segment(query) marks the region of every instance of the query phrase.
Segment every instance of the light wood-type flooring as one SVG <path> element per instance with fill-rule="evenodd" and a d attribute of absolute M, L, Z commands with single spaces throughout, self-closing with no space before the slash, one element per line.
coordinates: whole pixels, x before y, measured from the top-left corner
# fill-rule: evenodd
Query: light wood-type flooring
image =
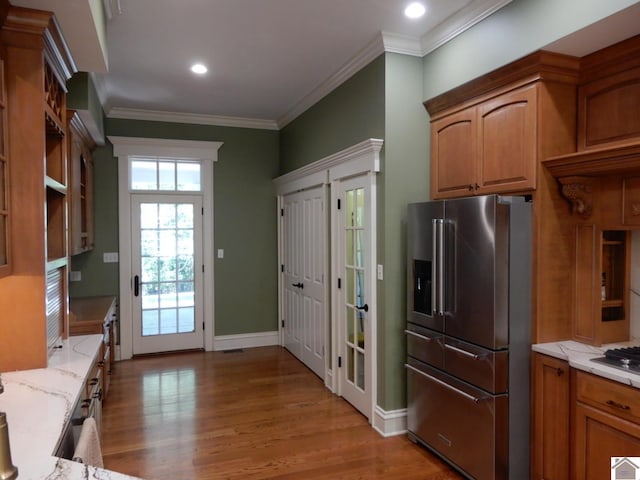
<path fill-rule="evenodd" d="M 263 347 L 234 352 L 198 352 L 146 357 L 117 363 L 112 379 L 111 389 L 103 410 L 103 454 L 106 468 L 150 480 L 213 479 L 315 479 L 456 480 L 461 478 L 440 460 L 402 435 L 384 438 L 349 404 L 326 389 L 321 380 L 282 347 Z"/>

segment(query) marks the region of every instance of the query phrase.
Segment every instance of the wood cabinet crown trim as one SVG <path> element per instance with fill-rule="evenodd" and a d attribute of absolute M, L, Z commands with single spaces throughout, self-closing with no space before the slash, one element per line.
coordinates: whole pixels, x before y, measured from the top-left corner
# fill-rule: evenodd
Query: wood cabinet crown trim
<path fill-rule="evenodd" d="M 543 160 L 543 164 L 554 177 L 558 178 L 577 175 L 582 176 L 602 176 L 640 172 L 640 140 L 629 143 L 601 148 L 595 148 L 548 158 Z"/>
<path fill-rule="evenodd" d="M 429 114 L 433 117 L 451 108 L 466 102 L 477 103 L 483 100 L 483 96 L 490 94 L 499 94 L 498 90 L 510 87 L 516 87 L 539 80 L 552 81 L 571 84 L 578 84 L 580 59 L 576 57 L 540 50 L 461 85 L 424 102 L 425 107 Z"/>

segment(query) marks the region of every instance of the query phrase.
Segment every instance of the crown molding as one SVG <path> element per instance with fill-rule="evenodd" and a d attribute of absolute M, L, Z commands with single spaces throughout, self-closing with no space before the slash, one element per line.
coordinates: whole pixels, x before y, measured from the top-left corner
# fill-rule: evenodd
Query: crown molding
<path fill-rule="evenodd" d="M 423 56 L 420 38 L 402 35 L 389 32 L 381 32 L 385 52 L 401 54 L 419 57 Z"/>
<path fill-rule="evenodd" d="M 385 51 L 382 35 L 377 35 L 372 41 L 337 71 L 316 87 L 307 95 L 299 101 L 285 114 L 277 120 L 278 127 L 282 128 L 292 121 L 320 100 L 330 93 L 379 56 Z"/>
<path fill-rule="evenodd" d="M 211 125 L 216 126 L 257 129 L 270 130 L 278 130 L 278 125 L 275 121 L 269 120 L 224 116 L 201 114 L 195 114 L 127 108 L 112 107 L 107 114 L 107 118 L 127 119 L 190 124 Z"/>
<path fill-rule="evenodd" d="M 479 3 L 474 2 L 460 10 L 455 14 L 420 38 L 385 32 L 381 32 L 368 44 L 337 71 L 315 87 L 312 91 L 297 102 L 282 116 L 274 120 L 258 119 L 200 114 L 195 114 L 114 107 L 110 107 L 108 90 L 102 78 L 98 75 L 92 76 L 107 118 L 113 118 L 196 124 L 255 129 L 278 130 L 283 128 L 382 54 L 386 52 L 419 57 L 423 57 L 473 26 L 511 2 L 513 0 L 484 0 Z"/>
<path fill-rule="evenodd" d="M 508 4 L 513 0 L 485 0 L 480 2 L 473 2 L 460 10 L 421 37 L 420 41 L 421 45 L 422 56 L 426 55 L 451 40 Z"/>

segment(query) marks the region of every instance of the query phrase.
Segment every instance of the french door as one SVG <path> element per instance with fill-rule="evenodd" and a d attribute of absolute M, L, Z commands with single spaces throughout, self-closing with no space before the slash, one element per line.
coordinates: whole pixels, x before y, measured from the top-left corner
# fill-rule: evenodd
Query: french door
<path fill-rule="evenodd" d="M 371 236 L 371 207 L 372 197 L 369 175 L 364 175 L 339 182 L 338 198 L 341 204 L 337 219 L 338 261 L 338 277 L 339 285 L 337 299 L 338 327 L 338 350 L 339 390 L 341 395 L 367 417 L 371 419 L 373 398 L 372 382 L 373 378 L 372 351 L 375 340 L 370 319 L 375 300 L 372 296 L 373 270 Z"/>
<path fill-rule="evenodd" d="M 132 196 L 131 204 L 132 234 L 133 312 L 132 327 L 133 354 L 138 354 L 204 348 L 203 321 L 202 200 L 200 196 L 175 195 L 137 194 Z"/>

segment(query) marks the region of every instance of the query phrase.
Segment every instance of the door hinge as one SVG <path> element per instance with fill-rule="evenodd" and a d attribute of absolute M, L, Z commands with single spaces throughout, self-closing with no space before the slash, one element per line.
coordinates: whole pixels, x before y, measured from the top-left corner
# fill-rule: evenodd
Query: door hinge
<path fill-rule="evenodd" d="M 340 210 L 341 208 L 341 199 L 337 199 L 337 209 Z"/>
<path fill-rule="evenodd" d="M 205 268 L 204 263 L 202 266 L 202 271 L 204 274 Z"/>
<path fill-rule="evenodd" d="M 281 211 L 281 216 L 284 217 L 284 208 L 281 208 L 280 213 Z"/>
<path fill-rule="evenodd" d="M 338 289 L 341 289 L 341 278 L 338 278 Z"/>
<path fill-rule="evenodd" d="M 338 358 L 338 368 L 341 368 L 342 366 L 342 359 L 340 355 Z"/>
<path fill-rule="evenodd" d="M 281 272 L 284 273 L 285 269 L 285 267 L 283 263 L 281 266 Z"/>
<path fill-rule="evenodd" d="M 204 215 L 204 207 L 202 207 L 201 210 L 201 215 Z"/>
<path fill-rule="evenodd" d="M 202 325 L 202 329 L 205 330 L 205 323 L 203 320 Z"/>
<path fill-rule="evenodd" d="M 281 327 L 284 328 L 285 326 L 285 322 L 283 319 L 281 322 Z"/>

